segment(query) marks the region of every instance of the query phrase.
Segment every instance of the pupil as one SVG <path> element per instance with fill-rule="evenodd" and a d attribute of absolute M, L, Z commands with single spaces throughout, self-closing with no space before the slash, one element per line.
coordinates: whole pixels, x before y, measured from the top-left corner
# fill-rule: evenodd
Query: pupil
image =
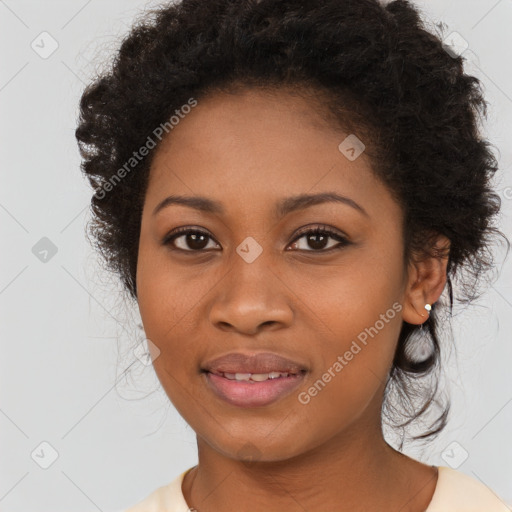
<path fill-rule="evenodd" d="M 325 243 L 328 237 L 325 236 L 321 234 L 312 234 L 308 236 L 308 242 L 312 248 L 317 249 L 322 249 L 325 247 Z M 317 241 L 311 239 L 319 237 L 320 241 L 316 240 Z M 313 242 L 312 244 L 310 243 Z"/>
<path fill-rule="evenodd" d="M 187 243 L 190 248 L 195 249 L 200 249 L 204 248 L 207 244 L 207 236 L 203 234 L 193 233 L 188 235 L 187 239 Z"/>

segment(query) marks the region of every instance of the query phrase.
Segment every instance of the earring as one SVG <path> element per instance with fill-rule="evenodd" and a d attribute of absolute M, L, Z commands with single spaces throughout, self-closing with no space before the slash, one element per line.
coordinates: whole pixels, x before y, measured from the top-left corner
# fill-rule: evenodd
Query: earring
<path fill-rule="evenodd" d="M 429 314 L 432 308 L 432 307 L 429 303 L 425 304 L 424 308 L 427 310 L 428 314 Z M 420 315 L 423 317 L 426 315 L 424 314 Z"/>

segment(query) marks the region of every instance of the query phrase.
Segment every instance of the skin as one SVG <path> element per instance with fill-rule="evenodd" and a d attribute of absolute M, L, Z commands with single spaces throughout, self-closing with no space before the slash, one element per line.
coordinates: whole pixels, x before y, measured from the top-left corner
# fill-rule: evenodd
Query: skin
<path fill-rule="evenodd" d="M 348 135 L 318 114 L 321 106 L 281 89 L 273 93 L 249 89 L 232 94 L 217 93 L 202 99 L 159 146 L 152 164 L 142 219 L 137 272 L 138 302 L 146 335 L 161 351 L 153 363 L 159 380 L 175 407 L 197 434 L 199 464 L 185 476 L 182 488 L 187 504 L 201 512 L 228 510 L 347 511 L 383 510 L 421 512 L 429 505 L 437 482 L 437 469 L 396 452 L 383 438 L 380 417 L 386 379 L 390 370 L 402 321 L 420 325 L 429 317 L 423 305 L 437 301 L 446 283 L 446 259 L 431 258 L 405 265 L 403 260 L 402 211 L 384 184 L 373 175 L 366 153 L 351 162 L 337 148 Z M 208 360 L 234 351 L 249 353 L 270 351 L 303 363 L 309 369 L 300 389 L 267 406 L 241 409 L 223 401 L 210 391 L 199 368 Z M 296 396 L 311 387 L 366 328 L 371 326 L 397 302 L 402 308 L 337 375 L 307 404 L 302 404 Z M 273 214 L 276 202 L 288 196 L 331 191 L 352 198 L 368 215 L 344 203 L 327 202 L 304 208 L 277 219 Z M 216 215 L 173 203 L 153 216 L 153 209 L 170 194 L 207 197 L 222 203 L 225 213 Z M 327 250 L 340 244 L 330 237 L 322 248 L 296 236 L 299 228 L 327 226 L 350 241 L 338 250 Z M 161 242 L 173 229 L 186 226 L 209 232 L 201 253 L 183 236 L 173 242 L 181 251 Z M 262 247 L 262 254 L 249 264 L 235 250 L 250 235 Z M 243 458 L 249 449 L 256 460 L 248 464 Z M 439 236 L 438 245 L 450 244 L 446 238 Z"/>

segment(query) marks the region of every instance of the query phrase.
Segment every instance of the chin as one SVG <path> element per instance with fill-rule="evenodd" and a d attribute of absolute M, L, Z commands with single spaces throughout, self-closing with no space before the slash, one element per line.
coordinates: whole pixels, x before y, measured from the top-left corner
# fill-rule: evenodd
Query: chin
<path fill-rule="evenodd" d="M 259 438 L 246 430 L 246 435 L 232 436 L 227 432 L 219 438 L 212 438 L 211 434 L 207 437 L 198 435 L 209 447 L 225 457 L 245 463 L 248 465 L 252 464 L 256 466 L 258 462 L 262 463 L 271 462 L 283 462 L 302 455 L 308 449 L 297 443 L 297 437 L 290 434 L 280 437 L 273 437 L 271 440 L 264 432 Z"/>

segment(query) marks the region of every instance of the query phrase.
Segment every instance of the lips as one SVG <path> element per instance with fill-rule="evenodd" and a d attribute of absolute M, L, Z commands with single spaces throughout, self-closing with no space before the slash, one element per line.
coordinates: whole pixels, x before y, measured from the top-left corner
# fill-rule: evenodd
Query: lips
<path fill-rule="evenodd" d="M 260 375 L 276 373 L 283 374 L 296 375 L 306 371 L 306 367 L 298 362 L 285 358 L 274 353 L 261 353 L 253 355 L 248 355 L 241 353 L 232 353 L 209 361 L 203 365 L 202 370 L 219 375 L 224 374 L 247 374 Z"/>
<path fill-rule="evenodd" d="M 233 353 L 208 361 L 202 368 L 208 388 L 213 391 L 215 395 L 231 405 L 239 407 L 260 407 L 269 405 L 291 393 L 304 381 L 307 368 L 300 363 L 283 357 L 273 353 L 262 353 L 250 356 L 240 353 Z"/>

